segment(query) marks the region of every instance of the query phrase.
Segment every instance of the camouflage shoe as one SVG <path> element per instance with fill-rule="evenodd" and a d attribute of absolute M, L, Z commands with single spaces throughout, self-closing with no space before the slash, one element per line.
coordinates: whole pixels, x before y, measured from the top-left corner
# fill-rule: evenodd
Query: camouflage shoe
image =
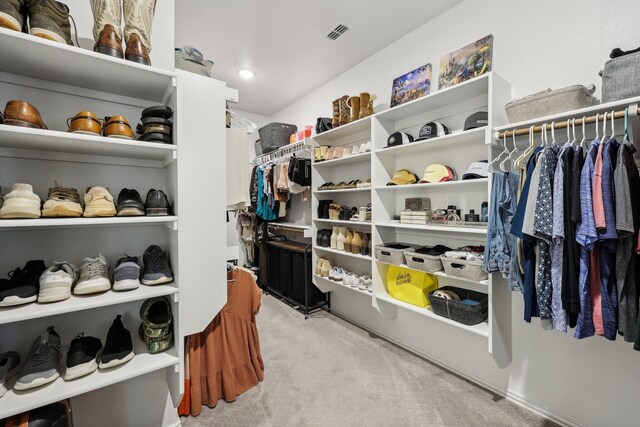
<path fill-rule="evenodd" d="M 58 42 L 72 45 L 69 9 L 65 4 L 52 0 L 30 0 L 28 13 L 30 22 L 30 34 L 39 37 Z"/>
<path fill-rule="evenodd" d="M 170 303 L 165 297 L 156 297 L 145 300 L 140 309 L 140 316 L 143 321 L 139 328 L 139 334 L 141 339 L 145 342 L 150 353 L 155 353 L 163 351 L 169 348 L 173 345 L 172 320 L 172 315 Z"/>
<path fill-rule="evenodd" d="M 26 27 L 26 13 L 27 9 L 26 0 L 4 0 L 0 2 L 0 27 L 10 29 L 16 31 L 23 31 Z"/>

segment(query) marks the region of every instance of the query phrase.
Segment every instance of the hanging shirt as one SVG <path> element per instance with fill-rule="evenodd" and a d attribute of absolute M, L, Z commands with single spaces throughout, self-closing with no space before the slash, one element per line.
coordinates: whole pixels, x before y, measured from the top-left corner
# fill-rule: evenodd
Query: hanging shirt
<path fill-rule="evenodd" d="M 551 257 L 552 301 L 552 324 L 554 330 L 565 333 L 567 332 L 567 316 L 562 301 L 562 287 L 563 271 L 566 266 L 566 257 L 564 249 L 565 231 L 565 219 L 570 217 L 570 213 L 569 206 L 565 206 L 569 198 L 564 190 L 571 177 L 570 163 L 573 157 L 574 151 L 570 144 L 566 143 L 559 154 L 553 181 L 554 185 L 553 196 L 553 227 L 552 242 L 550 250 Z"/>
<path fill-rule="evenodd" d="M 544 148 L 539 161 L 540 170 L 537 199 L 535 204 L 533 228 L 533 232 L 538 241 L 539 264 L 537 275 L 536 289 L 540 316 L 542 320 L 552 320 L 552 290 L 550 246 L 553 229 L 553 181 L 559 148 L 553 143 Z M 545 322 L 542 326 L 551 327 L 551 323 Z"/>
<path fill-rule="evenodd" d="M 597 229 L 600 249 L 600 287 L 603 334 L 608 340 L 615 340 L 617 333 L 617 302 L 618 298 L 615 269 L 617 240 L 616 219 L 614 193 L 614 170 L 616 163 L 619 144 L 614 138 L 610 138 L 602 145 L 602 193 L 605 218 L 605 227 Z"/>
<path fill-rule="evenodd" d="M 606 225 L 602 187 L 603 151 L 604 143 L 601 143 L 598 148 L 594 165 L 592 188 L 592 198 L 594 218 L 596 229 L 604 229 Z"/>
<path fill-rule="evenodd" d="M 579 270 L 579 293 L 581 310 L 578 316 L 574 337 L 579 338 L 585 338 L 594 335 L 594 325 L 589 271 L 590 265 L 590 256 L 595 247 L 597 240 L 597 234 L 593 212 L 592 190 L 593 184 L 593 172 L 598 149 L 600 142 L 595 139 L 591 144 L 587 153 L 582 170 L 580 180 L 580 201 L 581 219 L 577 226 L 576 240 L 581 246 Z"/>
<path fill-rule="evenodd" d="M 563 270 L 563 307 L 568 313 L 570 327 L 576 327 L 579 313 L 581 312 L 580 301 L 579 275 L 580 269 L 580 246 L 576 239 L 576 233 L 578 224 L 581 220 L 581 210 L 580 185 L 581 175 L 584 163 L 584 154 L 581 146 L 575 150 L 571 167 L 571 181 L 568 185 L 569 192 L 570 218 L 570 226 L 565 228 L 565 250 L 567 254 L 567 266 Z M 570 236 L 567 230 L 570 230 Z"/>
<path fill-rule="evenodd" d="M 640 177 L 635 166 L 634 155 L 636 148 L 626 139 L 619 145 L 616 166 L 614 173 L 614 182 L 616 209 L 616 226 L 619 238 L 616 253 L 616 280 L 618 296 L 618 311 L 619 315 L 618 330 L 626 342 L 633 342 L 636 337 L 638 317 L 637 266 L 637 256 L 633 252 L 635 231 L 639 224 L 639 216 L 640 212 L 639 205 Z"/>

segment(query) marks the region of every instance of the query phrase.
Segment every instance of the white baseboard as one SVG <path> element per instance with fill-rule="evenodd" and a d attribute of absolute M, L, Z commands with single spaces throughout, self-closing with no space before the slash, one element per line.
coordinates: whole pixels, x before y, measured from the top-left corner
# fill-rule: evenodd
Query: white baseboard
<path fill-rule="evenodd" d="M 573 427 L 583 427 L 582 424 L 564 415 L 529 400 L 519 394 L 489 382 L 471 373 L 450 364 L 446 361 L 432 355 L 421 352 L 411 346 L 411 345 L 361 323 L 343 312 L 337 311 L 332 308 L 331 313 L 365 330 L 369 331 L 386 340 L 418 356 L 436 364 L 500 396 L 541 416 L 551 420 L 562 426 Z"/>

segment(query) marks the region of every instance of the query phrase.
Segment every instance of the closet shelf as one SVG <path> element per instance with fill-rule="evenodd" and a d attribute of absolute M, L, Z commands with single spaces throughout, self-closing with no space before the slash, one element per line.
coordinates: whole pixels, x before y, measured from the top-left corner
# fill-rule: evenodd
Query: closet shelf
<path fill-rule="evenodd" d="M 409 189 L 431 189 L 455 187 L 471 186 L 472 184 L 486 186 L 488 183 L 488 178 L 478 178 L 480 179 L 459 180 L 446 182 L 414 184 L 402 185 L 380 186 L 374 187 L 378 191 L 397 191 Z"/>
<path fill-rule="evenodd" d="M 366 117 L 330 130 L 313 136 L 314 140 L 321 145 L 343 138 L 355 135 L 356 134 L 370 130 L 371 126 L 371 116 Z M 369 139 L 368 135 L 365 139 Z"/>
<path fill-rule="evenodd" d="M 319 162 L 314 162 L 314 167 L 322 167 L 343 166 L 349 164 L 359 163 L 362 162 L 369 161 L 372 152 L 366 152 L 358 154 L 331 160 L 327 160 Z"/>
<path fill-rule="evenodd" d="M 437 271 L 439 272 L 427 273 L 429 274 L 444 278 L 463 282 L 472 283 L 485 286 L 488 285 L 488 280 L 477 281 L 464 278 L 447 275 L 444 271 Z M 376 260 L 377 263 L 380 264 L 392 266 L 396 266 L 416 271 L 421 271 L 410 268 L 407 264 L 401 264 L 399 265 L 380 261 Z"/>
<path fill-rule="evenodd" d="M 34 150 L 28 157 L 38 159 L 51 160 L 52 153 L 66 153 L 66 155 L 60 156 L 60 160 L 75 161 L 83 161 L 93 163 L 119 164 L 119 160 L 111 161 L 104 159 L 86 158 L 86 156 L 102 156 L 120 159 L 130 159 L 156 161 L 155 167 L 161 167 L 176 158 L 177 150 L 176 145 L 130 140 L 117 139 L 98 136 L 6 125 L 0 125 L 0 148 L 21 150 L 15 153 L 9 150 L 0 153 L 3 157 L 25 157 L 22 150 Z M 84 159 L 77 155 L 85 155 Z"/>
<path fill-rule="evenodd" d="M 0 230 L 27 229 L 75 228 L 80 227 L 128 226 L 144 226 L 165 225 L 173 230 L 177 230 L 178 224 L 178 216 L 141 216 L 139 217 L 119 217 L 97 218 L 49 218 L 27 219 L 0 219 Z"/>
<path fill-rule="evenodd" d="M 406 103 L 384 111 L 377 113 L 376 118 L 385 121 L 396 121 L 417 115 L 424 114 L 442 107 L 466 101 L 471 98 L 489 94 L 489 80 L 492 73 L 490 72 L 448 88 L 434 92 L 421 98 Z"/>
<path fill-rule="evenodd" d="M 339 225 L 352 226 L 350 225 L 357 226 L 365 226 L 369 227 L 371 226 L 371 222 L 352 221 L 348 220 L 340 220 L 320 219 L 314 219 L 314 221 L 324 223 Z"/>
<path fill-rule="evenodd" d="M 487 338 L 489 337 L 489 332 L 488 323 L 484 322 L 473 326 L 468 326 L 463 324 L 435 314 L 428 308 L 416 306 L 396 299 L 391 297 L 387 294 L 376 294 L 375 297 L 378 301 L 382 301 L 389 304 L 397 306 L 432 319 L 466 331 Z"/>
<path fill-rule="evenodd" d="M 116 292 L 111 290 L 103 293 L 83 296 L 72 295 L 69 299 L 63 301 L 45 304 L 33 303 L 19 306 L 0 308 L 0 324 L 5 324 L 38 318 L 45 317 L 115 305 L 161 296 L 173 295 L 178 293 L 178 288 L 176 284 L 151 286 L 141 285 L 135 290 L 124 292 Z"/>
<path fill-rule="evenodd" d="M 322 281 L 324 281 L 330 284 L 334 285 L 339 288 L 345 288 L 356 292 L 367 296 L 371 299 L 372 295 L 370 292 L 349 286 L 344 284 L 345 283 L 335 281 L 324 277 L 318 276 L 314 274 L 313 276 L 315 280 Z"/>
<path fill-rule="evenodd" d="M 170 87 L 174 86 L 175 73 L 98 53 L 77 47 L 51 41 L 19 32 L 0 28 L 0 57 L 5 58 L 0 64 L 0 72 L 8 73 L 98 91 L 164 104 Z"/>
<path fill-rule="evenodd" d="M 487 127 L 482 127 L 425 140 L 387 148 L 378 149 L 375 151 L 376 155 L 383 157 L 392 156 L 402 156 L 410 154 L 426 152 L 435 149 L 445 149 L 455 145 L 470 145 L 476 143 L 486 143 L 486 137 Z"/>
<path fill-rule="evenodd" d="M 397 222 L 382 222 L 380 223 L 375 223 L 376 226 L 382 227 L 426 231 L 437 231 L 470 234 L 487 235 L 487 227 L 477 227 L 477 228 L 457 226 L 441 225 L 425 225 L 405 224 Z"/>
<path fill-rule="evenodd" d="M 130 361 L 123 365 L 106 370 L 98 370 L 86 376 L 70 381 L 64 381 L 62 376 L 49 385 L 25 391 L 15 391 L 10 389 L 3 398 L 0 407 L 0 419 L 65 399 L 70 398 L 152 372 L 178 365 L 180 361 L 176 354 L 177 342 L 173 348 L 161 353 L 153 354 L 147 353 L 144 343 L 138 338 L 137 330 L 131 330 L 135 355 Z M 15 377 L 9 381 L 11 386 L 15 380 Z"/>
<path fill-rule="evenodd" d="M 349 188 L 345 189 L 323 190 L 314 190 L 313 193 L 317 195 L 322 194 L 343 193 L 364 192 L 370 192 L 371 188 L 372 187 L 367 187 L 365 188 Z"/>
<path fill-rule="evenodd" d="M 326 247 L 314 246 L 314 249 L 326 252 L 344 256 L 349 257 L 371 261 L 372 258 L 369 256 L 365 256 L 358 254 L 349 253 L 344 251 L 340 251 Z"/>

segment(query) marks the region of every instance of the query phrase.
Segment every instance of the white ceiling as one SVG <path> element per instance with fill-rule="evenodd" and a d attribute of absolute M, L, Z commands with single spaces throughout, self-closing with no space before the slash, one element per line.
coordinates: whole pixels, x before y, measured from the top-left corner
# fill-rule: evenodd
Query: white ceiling
<path fill-rule="evenodd" d="M 240 102 L 234 105 L 235 109 L 269 116 L 362 61 L 463 0 L 323 0 L 319 1 L 265 0 L 180 0 L 176 5 L 176 46 L 190 45 L 198 48 L 206 58 L 215 61 L 213 77 L 226 82 L 228 86 L 239 89 Z M 335 42 L 325 36 L 340 22 L 346 22 L 351 28 Z M 237 70 L 248 67 L 257 74 L 249 82 L 238 76 Z"/>

